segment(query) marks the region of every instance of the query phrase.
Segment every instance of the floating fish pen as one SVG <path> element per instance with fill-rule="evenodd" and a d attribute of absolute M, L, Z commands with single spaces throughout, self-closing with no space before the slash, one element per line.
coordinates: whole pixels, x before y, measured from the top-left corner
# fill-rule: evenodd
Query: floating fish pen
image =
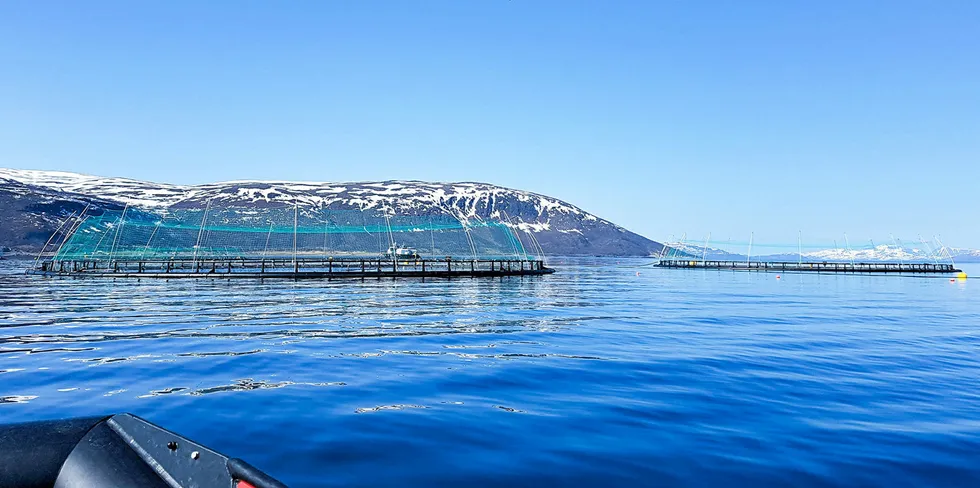
<path fill-rule="evenodd" d="M 734 270 L 785 272 L 849 273 L 907 273 L 911 274 L 932 273 L 962 273 L 952 264 L 911 263 L 867 262 L 850 263 L 846 262 L 766 262 L 724 261 L 677 259 L 664 259 L 657 263 L 657 267 L 668 268 Z"/>
<path fill-rule="evenodd" d="M 289 278 L 302 279 L 426 277 L 439 278 L 545 275 L 555 271 L 547 266 L 540 246 L 526 224 L 511 221 L 504 212 L 495 220 L 449 214 L 406 215 L 397 213 L 390 207 L 367 209 L 325 208 L 314 205 L 217 206 L 208 201 L 202 208 L 134 209 L 94 211 L 89 207 L 79 215 L 67 218 L 45 246 L 28 273 L 49 276 L 139 278 Z"/>
<path fill-rule="evenodd" d="M 323 258 L 271 259 L 241 257 L 237 258 L 173 259 L 117 259 L 112 261 L 76 260 L 44 261 L 35 272 L 43 275 L 166 278 L 295 278 L 299 279 L 320 278 L 357 278 L 426 277 L 441 278 L 537 275 L 554 273 L 554 269 L 546 267 L 542 260 L 429 259 L 403 260 L 342 258 L 338 259 Z"/>
<path fill-rule="evenodd" d="M 712 243 L 709 234 L 702 242 L 686 242 L 686 234 L 678 241 L 667 240 L 660 252 L 656 266 L 663 268 L 733 270 L 781 272 L 906 274 L 957 274 L 961 278 L 966 276 L 961 270 L 956 268 L 951 251 L 937 236 L 933 245 L 919 237 L 911 246 L 901 239 L 890 235 L 888 244 L 876 244 L 872 238 L 867 240 L 868 245 L 853 246 L 844 233 L 842 248 L 836 241 L 805 245 L 802 232 L 798 232 L 796 243 L 761 243 L 754 241 L 754 234 L 750 232 L 748 242 L 723 241 Z"/>

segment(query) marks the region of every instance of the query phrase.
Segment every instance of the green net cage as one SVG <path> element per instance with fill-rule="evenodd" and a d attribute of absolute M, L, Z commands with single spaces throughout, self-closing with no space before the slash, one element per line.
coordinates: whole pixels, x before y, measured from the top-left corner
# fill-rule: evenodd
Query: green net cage
<path fill-rule="evenodd" d="M 132 208 L 80 216 L 70 223 L 65 237 L 52 256 L 57 260 L 93 260 L 211 258 L 274 258 L 291 257 L 372 258 L 401 255 L 424 258 L 483 259 L 539 259 L 540 251 L 532 235 L 506 222 L 440 213 L 401 215 L 385 208 L 357 209 L 337 209 L 299 205 L 269 205 L 261 207 L 225 206 L 207 203 L 203 208 L 183 208 L 158 211 Z"/>

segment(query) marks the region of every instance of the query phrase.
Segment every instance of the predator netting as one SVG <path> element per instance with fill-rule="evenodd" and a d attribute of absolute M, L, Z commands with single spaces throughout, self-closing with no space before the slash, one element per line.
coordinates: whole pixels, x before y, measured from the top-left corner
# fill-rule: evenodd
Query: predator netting
<path fill-rule="evenodd" d="M 102 259 L 243 258 L 319 257 L 350 258 L 373 258 L 392 254 L 394 250 L 409 251 L 422 258 L 487 259 L 539 259 L 542 253 L 533 235 L 505 222 L 459 217 L 445 213 L 424 215 L 397 215 L 388 209 L 332 209 L 312 206 L 292 205 L 253 207 L 207 205 L 203 208 L 169 209 L 165 211 L 151 211 L 133 208 L 80 216 L 69 220 L 49 248 L 56 260 Z"/>

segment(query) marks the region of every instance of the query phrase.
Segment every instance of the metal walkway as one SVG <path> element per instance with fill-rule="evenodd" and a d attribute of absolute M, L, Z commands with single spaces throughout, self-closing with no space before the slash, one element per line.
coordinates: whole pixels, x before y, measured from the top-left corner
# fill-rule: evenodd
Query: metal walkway
<path fill-rule="evenodd" d="M 766 271 L 806 272 L 838 273 L 958 273 L 962 271 L 951 264 L 905 263 L 852 263 L 830 262 L 763 262 L 669 259 L 660 261 L 656 266 L 666 268 L 737 270 Z"/>
<path fill-rule="evenodd" d="M 390 259 L 274 258 L 243 258 L 197 259 L 188 258 L 133 260 L 48 260 L 41 262 L 28 273 L 51 276 L 141 278 L 284 278 L 307 279 L 413 277 L 428 277 L 439 278 L 541 275 L 555 273 L 554 269 L 546 267 L 542 260 L 489 260 L 431 259 L 395 260 Z"/>

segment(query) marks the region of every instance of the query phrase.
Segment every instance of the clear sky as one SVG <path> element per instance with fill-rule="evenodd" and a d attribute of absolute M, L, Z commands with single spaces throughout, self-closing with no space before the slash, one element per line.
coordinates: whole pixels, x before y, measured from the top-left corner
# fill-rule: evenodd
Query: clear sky
<path fill-rule="evenodd" d="M 656 240 L 683 233 L 745 240 L 751 230 L 759 241 L 795 243 L 799 229 L 809 241 L 828 239 L 941 234 L 949 245 L 980 247 L 980 190 L 980 1 L 772 1 L 768 2 L 452 0 L 346 1 L 10 1 L 0 2 L 0 167 L 63 170 L 175 183 L 199 183 L 233 179 L 482 181 L 553 195 Z"/>

